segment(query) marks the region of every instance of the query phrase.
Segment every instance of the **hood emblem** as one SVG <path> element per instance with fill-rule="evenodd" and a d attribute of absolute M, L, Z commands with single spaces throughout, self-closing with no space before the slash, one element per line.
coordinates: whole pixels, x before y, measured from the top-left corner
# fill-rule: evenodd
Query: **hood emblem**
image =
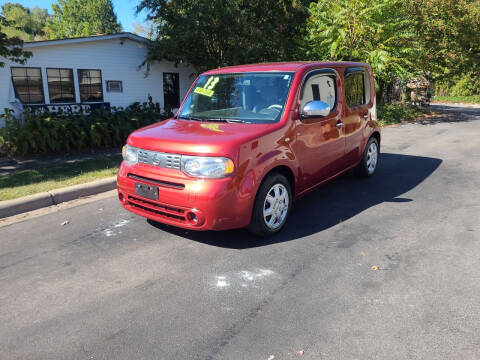
<path fill-rule="evenodd" d="M 154 154 L 151 159 L 152 160 L 152 164 L 156 166 L 160 165 L 161 160 L 161 156 L 160 158 L 159 154 Z"/>

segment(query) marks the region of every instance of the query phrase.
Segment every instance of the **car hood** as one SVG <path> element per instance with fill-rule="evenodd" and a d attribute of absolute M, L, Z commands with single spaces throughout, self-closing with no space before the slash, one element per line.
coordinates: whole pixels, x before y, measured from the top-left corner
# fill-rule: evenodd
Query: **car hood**
<path fill-rule="evenodd" d="M 239 145 L 260 136 L 277 128 L 279 124 L 251 124 L 216 122 L 205 122 L 175 119 L 173 118 L 140 129 L 132 133 L 129 137 L 127 143 L 132 146 L 144 149 L 165 152 L 196 155 L 198 154 L 217 155 L 234 155 Z"/>

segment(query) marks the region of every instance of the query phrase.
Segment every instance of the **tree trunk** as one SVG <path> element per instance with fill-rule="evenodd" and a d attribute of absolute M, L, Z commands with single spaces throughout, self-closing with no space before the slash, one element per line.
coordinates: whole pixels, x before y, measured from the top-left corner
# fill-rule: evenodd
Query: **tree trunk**
<path fill-rule="evenodd" d="M 384 99 L 385 85 L 386 85 L 382 80 L 378 79 L 377 81 L 379 89 L 379 90 L 376 94 L 376 103 L 378 104 L 382 104 L 384 103 Z"/>

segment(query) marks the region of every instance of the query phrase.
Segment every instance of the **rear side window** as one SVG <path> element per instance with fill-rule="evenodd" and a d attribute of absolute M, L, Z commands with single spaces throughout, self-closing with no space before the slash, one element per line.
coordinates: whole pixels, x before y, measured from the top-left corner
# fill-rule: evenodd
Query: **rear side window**
<path fill-rule="evenodd" d="M 357 71 L 348 73 L 348 69 L 345 78 L 345 95 L 347 106 L 352 107 L 362 105 L 368 103 L 370 100 L 368 81 L 368 77 L 366 71 Z"/>

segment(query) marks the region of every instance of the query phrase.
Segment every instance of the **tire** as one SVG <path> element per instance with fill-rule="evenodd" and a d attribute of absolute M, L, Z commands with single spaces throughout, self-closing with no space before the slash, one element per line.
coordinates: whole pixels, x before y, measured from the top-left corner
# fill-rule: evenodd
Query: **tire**
<path fill-rule="evenodd" d="M 368 141 L 364 151 L 364 153 L 361 161 L 357 168 L 358 174 L 362 177 L 369 177 L 373 175 L 377 169 L 379 156 L 379 145 L 377 139 L 371 137 Z"/>
<path fill-rule="evenodd" d="M 264 237 L 273 235 L 277 233 L 282 229 L 286 222 L 290 212 L 293 198 L 292 197 L 291 186 L 286 177 L 278 173 L 274 173 L 267 176 L 261 185 L 256 196 L 250 225 L 248 226 L 248 230 L 258 236 Z"/>

